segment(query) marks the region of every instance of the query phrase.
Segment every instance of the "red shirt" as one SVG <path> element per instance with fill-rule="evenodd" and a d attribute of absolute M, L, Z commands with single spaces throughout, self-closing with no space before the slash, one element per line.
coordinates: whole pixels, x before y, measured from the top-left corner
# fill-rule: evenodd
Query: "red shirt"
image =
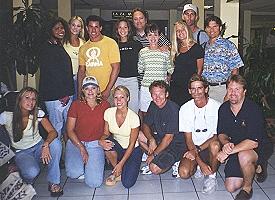
<path fill-rule="evenodd" d="M 93 109 L 87 105 L 88 104 L 84 102 L 79 100 L 77 100 L 72 103 L 68 113 L 68 117 L 76 118 L 75 131 L 77 136 L 80 141 L 84 141 L 87 142 L 96 140 L 100 139 L 103 134 L 104 126 L 104 113 L 106 109 L 110 107 L 110 105 L 107 101 L 103 101 L 99 104 Z"/>

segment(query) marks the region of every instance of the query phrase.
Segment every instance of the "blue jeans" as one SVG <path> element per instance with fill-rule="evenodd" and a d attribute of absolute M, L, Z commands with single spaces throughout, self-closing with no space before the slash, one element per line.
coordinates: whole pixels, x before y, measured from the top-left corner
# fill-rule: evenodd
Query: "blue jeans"
<path fill-rule="evenodd" d="M 15 161 L 23 180 L 28 183 L 33 183 L 34 179 L 38 176 L 40 172 L 41 156 L 41 152 L 42 146 L 44 142 L 42 139 L 41 141 L 32 147 L 30 148 L 18 151 L 15 156 Z M 48 182 L 55 184 L 59 184 L 60 182 L 60 171 L 59 164 L 61 156 L 61 150 L 62 148 L 60 140 L 56 138 L 49 144 L 50 152 L 52 159 L 51 159 L 49 164 L 48 165 L 47 178 Z"/>
<path fill-rule="evenodd" d="M 136 182 L 139 174 L 141 162 L 142 162 L 142 155 L 143 153 L 140 147 L 138 146 L 136 147 L 135 147 L 130 156 L 125 163 L 122 169 L 121 179 L 122 183 L 123 186 L 128 189 L 129 188 L 133 186 Z M 118 161 L 120 161 L 123 157 L 127 149 L 123 149 L 121 145 L 114 139 L 112 137 L 108 137 L 108 139 L 115 143 L 114 147 L 109 151 L 116 151 L 118 156 Z"/>
<path fill-rule="evenodd" d="M 51 123 L 57 132 L 58 133 L 58 137 L 60 140 L 62 133 L 62 132 L 65 127 L 66 122 L 67 118 L 67 114 L 70 106 L 72 102 L 72 96 L 70 96 L 70 99 L 67 105 L 66 106 L 62 106 L 61 102 L 59 100 L 49 101 L 45 101 L 46 108 L 49 115 L 49 119 Z"/>
<path fill-rule="evenodd" d="M 104 170 L 105 160 L 104 151 L 100 145 L 98 144 L 98 140 L 93 141 L 89 142 L 82 142 L 85 147 L 87 151 L 89 156 L 88 163 L 84 165 L 80 151 L 71 141 L 72 140 L 68 140 L 66 146 L 65 161 L 66 173 L 68 177 L 73 178 L 77 178 L 83 174 L 85 178 L 85 182 L 88 186 L 93 188 L 101 186 L 103 181 Z"/>

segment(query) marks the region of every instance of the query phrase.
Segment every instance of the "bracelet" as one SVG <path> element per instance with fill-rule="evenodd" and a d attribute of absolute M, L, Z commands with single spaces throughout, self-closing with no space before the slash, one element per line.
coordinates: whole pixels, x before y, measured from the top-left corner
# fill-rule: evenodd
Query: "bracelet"
<path fill-rule="evenodd" d="M 153 155 L 154 159 L 157 155 L 158 157 L 158 154 L 154 152 Z"/>
<path fill-rule="evenodd" d="M 197 149 L 198 153 L 201 152 L 202 149 L 201 148 L 199 145 L 195 145 L 196 149 Z"/>

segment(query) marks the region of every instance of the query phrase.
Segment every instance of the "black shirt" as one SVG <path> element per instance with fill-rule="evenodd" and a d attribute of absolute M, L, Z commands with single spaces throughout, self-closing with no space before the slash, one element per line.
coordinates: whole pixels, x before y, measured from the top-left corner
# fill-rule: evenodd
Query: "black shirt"
<path fill-rule="evenodd" d="M 57 100 L 63 97 L 73 95 L 74 91 L 73 75 L 72 70 L 72 66 L 70 57 L 65 50 L 62 45 L 53 44 L 47 41 L 42 47 L 39 58 L 40 62 L 40 75 L 39 90 L 39 94 L 42 100 L 46 101 L 50 101 Z"/>
<path fill-rule="evenodd" d="M 131 40 L 132 41 L 124 42 L 120 42 L 118 43 L 120 52 L 120 56 L 121 60 L 120 65 L 120 71 L 118 77 L 126 78 L 133 77 L 137 77 L 138 73 L 137 69 L 138 57 L 139 52 L 142 47 L 143 49 L 143 47 L 140 42 L 135 41 Z"/>

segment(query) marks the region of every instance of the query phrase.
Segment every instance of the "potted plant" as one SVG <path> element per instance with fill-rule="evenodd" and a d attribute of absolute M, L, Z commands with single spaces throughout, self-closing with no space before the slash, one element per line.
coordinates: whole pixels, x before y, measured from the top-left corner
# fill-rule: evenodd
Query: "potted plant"
<path fill-rule="evenodd" d="M 24 75 L 23 84 L 24 87 L 28 85 L 28 74 L 34 75 L 38 69 L 38 56 L 40 45 L 43 40 L 43 32 L 42 28 L 44 24 L 50 16 L 47 12 L 43 11 L 38 4 L 33 4 L 29 5 L 28 0 L 22 0 L 23 7 L 14 8 L 18 13 L 14 16 L 15 20 L 11 27 L 8 31 L 8 35 L 5 39 L 7 40 L 6 55 L 8 59 L 16 69 L 20 75 Z"/>
<path fill-rule="evenodd" d="M 267 124 L 267 129 L 269 136 L 275 137 L 275 56 L 274 58 L 275 52 L 275 48 L 265 48 L 260 38 L 256 38 L 253 43 L 248 46 L 246 50 L 246 55 L 244 56 L 245 66 L 245 70 L 244 75 L 247 81 L 248 85 L 248 96 L 260 105 L 263 109 Z"/>

